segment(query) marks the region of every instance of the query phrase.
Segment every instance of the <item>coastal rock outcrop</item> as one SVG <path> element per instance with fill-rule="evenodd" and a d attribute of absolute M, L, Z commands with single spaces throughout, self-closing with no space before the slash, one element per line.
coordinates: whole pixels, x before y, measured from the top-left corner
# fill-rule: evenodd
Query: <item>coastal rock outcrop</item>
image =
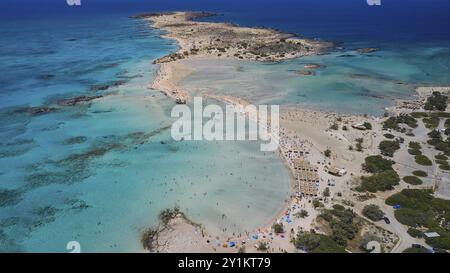
<path fill-rule="evenodd" d="M 358 51 L 360 53 L 371 53 L 375 52 L 379 50 L 378 48 L 369 47 L 367 48 L 359 48 L 355 50 Z"/>
<path fill-rule="evenodd" d="M 103 95 L 96 95 L 94 96 L 82 96 L 66 99 L 58 101 L 58 105 L 65 106 L 73 106 L 78 104 L 81 103 L 92 101 L 92 100 L 104 97 Z"/>

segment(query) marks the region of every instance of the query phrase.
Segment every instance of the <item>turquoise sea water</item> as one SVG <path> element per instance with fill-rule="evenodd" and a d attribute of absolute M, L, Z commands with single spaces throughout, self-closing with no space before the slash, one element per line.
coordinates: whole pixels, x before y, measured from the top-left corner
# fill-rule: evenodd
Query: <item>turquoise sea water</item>
<path fill-rule="evenodd" d="M 275 153 L 260 153 L 258 143 L 240 142 L 173 142 L 168 129 L 172 121 L 169 114 L 174 103 L 158 92 L 147 88 L 158 68 L 151 61 L 178 48 L 173 42 L 159 38 L 159 32 L 140 22 L 127 19 L 128 14 L 151 10 L 174 10 L 199 9 L 224 12 L 224 17 L 209 20 L 228 20 L 247 25 L 263 25 L 310 36 L 342 41 L 341 48 L 330 54 L 272 64 L 228 61 L 219 63 L 209 62 L 198 64 L 199 70 L 183 83 L 197 93 L 202 87 L 214 92 L 243 96 L 255 103 L 293 105 L 345 112 L 379 114 L 396 98 L 408 98 L 417 84 L 449 84 L 450 49 L 445 9 L 438 7 L 431 13 L 428 8 L 399 8 L 399 17 L 391 8 L 374 15 L 362 6 L 357 6 L 355 16 L 347 16 L 352 12 L 348 5 L 312 5 L 318 1 L 298 1 L 299 6 L 265 1 L 266 6 L 250 1 L 243 5 L 241 1 L 200 1 L 156 1 L 141 8 L 134 0 L 133 12 L 120 12 L 126 5 L 91 6 L 91 2 L 84 6 L 88 12 L 68 11 L 63 1 L 45 17 L 41 9 L 52 8 L 52 1 L 44 1 L 41 6 L 22 5 L 29 0 L 7 1 L 6 14 L 0 19 L 0 251 L 64 252 L 67 241 L 78 240 L 83 251 L 142 251 L 139 241 L 140 231 L 157 223 L 157 214 L 163 209 L 178 205 L 195 221 L 203 222 L 209 229 L 231 233 L 256 228 L 264 224 L 276 214 L 289 194 L 289 175 Z M 294 72 L 310 62 L 327 65 L 317 70 L 317 76 L 299 76 Z M 62 100 L 80 96 L 105 96 L 96 100 L 71 106 L 60 105 Z M 379 47 L 380 51 L 370 54 L 358 54 L 353 49 L 367 46 Z M 379 18 L 388 18 L 378 25 L 373 23 Z M 406 25 L 404 18 L 416 18 Z M 277 11 L 267 17 L 267 10 Z M 69 16 L 52 16 L 61 13 Z M 105 12 L 109 7 L 115 12 Z"/>
<path fill-rule="evenodd" d="M 263 225 L 280 210 L 289 193 L 289 175 L 275 153 L 260 153 L 258 143 L 244 142 L 173 142 L 170 136 L 170 111 L 174 103 L 157 91 L 146 88 L 156 74 L 157 66 L 151 64 L 152 60 L 177 48 L 172 41 L 160 39 L 159 32 L 142 23 L 121 15 L 88 17 L 86 21 L 76 19 L 12 22 L 2 25 L 0 34 L 3 38 L 0 44 L 2 91 L 0 95 L 0 191 L 0 251 L 64 252 L 67 242 L 74 240 L 80 242 L 82 251 L 142 251 L 139 241 L 141 230 L 157 224 L 157 216 L 161 210 L 178 205 L 195 221 L 201 222 L 213 231 L 240 232 Z M 103 94 L 103 98 L 71 106 L 58 105 L 62 99 Z M 54 109 L 49 113 L 32 112 L 43 107 Z M 62 28 L 60 24 L 71 25 L 71 31 Z"/>

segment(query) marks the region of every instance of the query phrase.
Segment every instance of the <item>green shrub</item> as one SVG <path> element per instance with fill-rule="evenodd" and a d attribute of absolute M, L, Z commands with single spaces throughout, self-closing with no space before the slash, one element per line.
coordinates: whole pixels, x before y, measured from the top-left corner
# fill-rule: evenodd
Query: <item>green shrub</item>
<path fill-rule="evenodd" d="M 410 114 L 412 117 L 417 118 L 421 118 L 428 117 L 428 113 L 424 112 L 414 112 Z"/>
<path fill-rule="evenodd" d="M 331 151 L 332 150 L 328 149 L 324 151 L 324 155 L 327 157 L 330 157 L 331 155 Z"/>
<path fill-rule="evenodd" d="M 402 179 L 407 183 L 413 185 L 421 185 L 423 183 L 422 180 L 415 176 L 406 176 Z"/>
<path fill-rule="evenodd" d="M 413 228 L 408 228 L 407 233 L 411 236 L 415 238 L 422 238 L 424 236 L 423 232 L 417 229 Z"/>
<path fill-rule="evenodd" d="M 431 166 L 432 164 L 432 162 L 427 156 L 423 155 L 416 155 L 415 158 L 416 163 L 422 165 L 427 166 Z"/>
<path fill-rule="evenodd" d="M 309 214 L 308 213 L 306 210 L 302 209 L 301 211 L 294 214 L 295 217 L 300 218 L 304 218 L 308 217 Z"/>
<path fill-rule="evenodd" d="M 376 205 L 370 204 L 372 205 L 367 205 L 364 207 L 362 212 L 364 216 L 365 216 L 371 220 L 374 221 L 378 221 L 382 219 L 384 215 L 383 211 Z"/>
<path fill-rule="evenodd" d="M 429 137 L 433 139 L 440 139 L 442 138 L 441 133 L 437 130 L 433 130 L 431 131 L 427 134 L 428 136 Z"/>
<path fill-rule="evenodd" d="M 257 246 L 257 250 L 263 252 L 268 250 L 269 248 L 268 244 L 265 242 L 260 242 Z"/>
<path fill-rule="evenodd" d="M 371 130 L 372 128 L 372 127 L 371 123 L 367 122 L 364 122 L 363 125 L 367 130 Z"/>
<path fill-rule="evenodd" d="M 386 156 L 393 157 L 394 153 L 399 149 L 400 149 L 399 141 L 398 140 L 392 141 L 386 140 L 384 140 L 380 142 L 379 147 L 381 154 Z"/>
<path fill-rule="evenodd" d="M 413 171 L 412 174 L 419 177 L 425 177 L 429 176 L 427 174 L 427 172 L 420 170 L 415 170 L 417 171 Z"/>
<path fill-rule="evenodd" d="M 394 186 L 399 184 L 400 179 L 397 173 L 393 170 L 388 170 L 380 173 L 373 174 L 372 176 L 362 178 L 361 185 L 356 189 L 359 191 L 366 191 L 374 193 L 374 192 L 381 191 L 392 190 Z"/>
<path fill-rule="evenodd" d="M 424 117 L 423 122 L 426 128 L 431 129 L 437 128 L 439 124 L 440 121 L 439 118 L 435 117 L 431 117 L 429 118 L 425 118 Z"/>
<path fill-rule="evenodd" d="M 304 249 L 309 252 L 314 253 L 345 253 L 345 249 L 341 246 L 336 243 L 331 237 L 326 235 L 307 232 L 299 232 L 293 242 L 297 249 Z"/>
<path fill-rule="evenodd" d="M 408 149 L 408 153 L 411 155 L 420 155 L 422 154 L 421 150 L 415 149 Z"/>
<path fill-rule="evenodd" d="M 441 111 L 445 111 L 447 106 L 448 100 L 448 96 L 443 95 L 439 92 L 436 91 L 432 93 L 432 95 L 428 97 L 424 107 L 424 109 L 429 111 L 434 110 Z"/>
<path fill-rule="evenodd" d="M 409 143 L 409 148 L 414 149 L 419 149 L 420 151 L 421 147 L 420 143 L 412 141 L 410 142 Z"/>
<path fill-rule="evenodd" d="M 394 139 L 395 137 L 393 134 L 387 133 L 383 135 L 385 136 L 383 137 L 390 139 Z"/>
<path fill-rule="evenodd" d="M 430 253 L 427 249 L 423 247 L 424 248 L 420 248 L 416 247 L 416 248 L 411 247 L 406 249 L 401 253 L 408 253 L 412 254 L 417 253 Z"/>
<path fill-rule="evenodd" d="M 397 131 L 400 129 L 398 125 L 401 124 L 405 124 L 412 128 L 416 128 L 418 126 L 417 124 L 417 120 L 412 116 L 406 114 L 402 114 L 396 117 L 391 117 L 384 121 L 383 126 L 383 130 L 393 129 Z"/>
<path fill-rule="evenodd" d="M 439 168 L 446 171 L 450 171 L 450 165 L 439 165 Z"/>
<path fill-rule="evenodd" d="M 282 223 L 274 223 L 272 227 L 275 233 L 277 234 L 284 233 L 284 227 Z"/>
<path fill-rule="evenodd" d="M 443 154 L 438 154 L 440 155 L 436 155 L 435 158 L 435 159 L 440 160 L 448 160 L 448 157 Z"/>
<path fill-rule="evenodd" d="M 426 243 L 432 246 L 437 248 L 449 250 L 450 248 L 450 236 L 443 236 L 441 235 L 440 237 L 430 238 L 426 238 Z"/>
<path fill-rule="evenodd" d="M 443 165 L 448 165 L 448 162 L 445 160 L 441 160 L 437 159 L 435 160 L 436 164 Z"/>
<path fill-rule="evenodd" d="M 354 146 L 356 146 L 356 150 L 358 151 L 362 151 L 363 149 L 362 145 L 363 141 L 363 138 L 358 138 L 354 141 L 356 141 L 356 145 Z"/>
<path fill-rule="evenodd" d="M 373 156 L 369 156 L 365 158 L 365 162 L 362 167 L 366 171 L 372 173 L 377 173 L 382 172 L 388 170 L 392 170 L 392 165 L 395 163 L 391 160 L 389 160 L 384 158 L 380 155 L 375 155 Z"/>
<path fill-rule="evenodd" d="M 408 208 L 401 208 L 397 210 L 395 210 L 394 214 L 397 220 L 401 223 L 408 226 L 415 227 L 419 227 L 427 225 L 427 223 L 431 222 L 434 218 L 434 214 L 430 211 L 425 211 Z"/>
<path fill-rule="evenodd" d="M 324 204 L 318 200 L 316 199 L 315 198 L 312 202 L 314 208 L 324 207 Z"/>

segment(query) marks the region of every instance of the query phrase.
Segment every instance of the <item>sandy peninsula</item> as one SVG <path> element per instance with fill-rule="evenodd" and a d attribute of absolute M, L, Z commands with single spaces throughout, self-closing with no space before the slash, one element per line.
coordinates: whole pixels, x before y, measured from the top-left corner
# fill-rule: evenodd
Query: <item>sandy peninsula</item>
<path fill-rule="evenodd" d="M 148 20 L 152 26 L 164 31 L 163 37 L 176 40 L 179 46 L 178 51 L 162 57 L 153 62 L 161 65 L 160 70 L 151 87 L 163 91 L 168 96 L 175 99 L 177 103 L 185 103 L 189 98 L 189 94 L 176 86 L 177 82 L 189 74 L 189 69 L 178 65 L 179 60 L 194 58 L 232 59 L 272 62 L 312 55 L 321 54 L 333 47 L 333 43 L 309 39 L 300 38 L 293 35 L 266 28 L 253 28 L 243 27 L 227 23 L 200 22 L 193 20 L 204 17 L 215 16 L 216 14 L 204 12 L 172 12 L 168 13 L 150 13 L 134 16 L 134 18 Z"/>

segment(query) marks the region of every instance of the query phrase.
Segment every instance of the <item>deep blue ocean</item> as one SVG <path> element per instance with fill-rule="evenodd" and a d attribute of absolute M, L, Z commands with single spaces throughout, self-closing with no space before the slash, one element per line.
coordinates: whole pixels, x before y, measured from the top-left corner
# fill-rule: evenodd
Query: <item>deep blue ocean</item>
<path fill-rule="evenodd" d="M 339 42 L 339 51 L 329 55 L 311 57 L 307 62 L 325 62 L 329 68 L 315 78 L 303 79 L 285 74 L 302 64 L 306 60 L 295 60 L 271 66 L 247 63 L 245 69 L 264 78 L 258 83 L 269 91 L 259 96 L 265 102 L 274 102 L 264 97 L 275 88 L 289 95 L 275 99 L 280 105 L 288 101 L 327 109 L 337 105 L 344 111 L 378 113 L 394 98 L 411 96 L 415 84 L 450 84 L 450 2 L 445 0 L 382 0 L 381 7 L 368 6 L 365 0 L 300 0 L 294 1 L 244 0 L 82 0 L 81 7 L 69 7 L 64 0 L 2 0 L 0 4 L 0 251 L 35 252 L 66 252 L 66 242 L 75 240 L 81 242 L 82 252 L 103 251 L 110 252 L 141 251 L 139 237 L 142 230 L 156 223 L 158 214 L 162 209 L 178 205 L 193 219 L 212 229 L 240 232 L 261 226 L 277 213 L 290 193 L 290 176 L 275 153 L 261 153 L 257 143 L 220 143 L 174 142 L 170 136 L 170 110 L 174 103 L 157 91 L 147 88 L 158 68 L 152 61 L 177 49 L 175 42 L 160 38 L 160 32 L 141 21 L 131 20 L 128 16 L 147 11 L 196 10 L 217 12 L 221 15 L 207 20 L 228 21 L 241 25 L 270 27 L 302 36 Z M 379 47 L 380 51 L 375 54 L 340 59 L 341 54 L 355 54 L 353 49 L 364 46 Z M 69 105 L 60 102 L 81 96 L 98 98 L 85 103 Z M 236 93 L 241 85 L 253 86 L 247 77 L 233 83 Z M 224 87 L 218 79 L 211 87 L 219 90 Z"/>
<path fill-rule="evenodd" d="M 354 39 L 363 40 L 369 39 L 375 41 L 384 40 L 399 41 L 404 40 L 415 41 L 446 40 L 450 39 L 450 2 L 445 0 L 381 0 L 381 6 L 368 6 L 365 0 L 256 0 L 199 0 L 195 1 L 175 0 L 82 0 L 82 6 L 73 8 L 68 7 L 65 0 L 44 0 L 40 1 L 26 0 L 3 0 L 0 14 L 2 19 L 12 18 L 19 19 L 34 17 L 38 18 L 45 17 L 59 18 L 71 16 L 110 14 L 130 14 L 148 11 L 188 10 L 197 10 L 217 12 L 224 14 L 224 20 L 244 25 L 273 27 L 311 37 L 320 37 L 326 39 L 334 39 L 342 41 Z"/>

